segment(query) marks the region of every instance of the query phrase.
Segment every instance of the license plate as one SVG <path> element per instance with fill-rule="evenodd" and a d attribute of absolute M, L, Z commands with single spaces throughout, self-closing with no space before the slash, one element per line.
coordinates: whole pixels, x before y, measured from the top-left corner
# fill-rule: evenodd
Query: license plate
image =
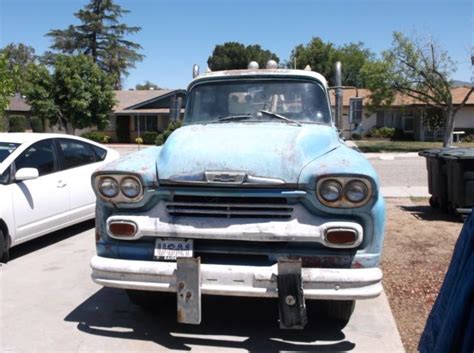
<path fill-rule="evenodd" d="M 177 239 L 161 238 L 156 240 L 154 254 L 154 258 L 160 260 L 175 260 L 179 257 L 193 257 L 193 239 Z"/>

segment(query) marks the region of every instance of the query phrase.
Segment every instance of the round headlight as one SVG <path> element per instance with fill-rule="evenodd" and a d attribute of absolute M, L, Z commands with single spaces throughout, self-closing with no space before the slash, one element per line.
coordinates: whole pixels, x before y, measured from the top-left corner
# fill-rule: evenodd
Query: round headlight
<path fill-rule="evenodd" d="M 129 198 L 135 198 L 140 195 L 141 191 L 141 186 L 139 182 L 134 178 L 127 177 L 122 180 L 120 187 L 121 190 L 124 195 Z"/>
<path fill-rule="evenodd" d="M 322 183 L 319 189 L 319 192 L 321 196 L 325 201 L 329 202 L 333 202 L 337 201 L 341 198 L 343 193 L 341 184 L 338 181 L 334 180 L 327 180 Z"/>
<path fill-rule="evenodd" d="M 364 200 L 368 195 L 368 188 L 366 184 L 361 181 L 357 180 L 353 180 L 348 183 L 345 187 L 345 197 L 350 201 L 354 203 L 358 203 Z"/>
<path fill-rule="evenodd" d="M 119 187 L 118 182 L 114 179 L 110 177 L 106 177 L 101 180 L 98 187 L 101 194 L 105 197 L 109 198 L 113 198 L 117 196 L 119 192 Z"/>

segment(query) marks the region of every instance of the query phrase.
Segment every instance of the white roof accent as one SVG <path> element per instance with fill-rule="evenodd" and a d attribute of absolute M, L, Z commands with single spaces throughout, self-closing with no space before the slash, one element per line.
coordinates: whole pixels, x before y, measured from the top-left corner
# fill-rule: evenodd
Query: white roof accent
<path fill-rule="evenodd" d="M 253 70 L 243 69 L 241 70 L 230 70 L 224 71 L 206 72 L 198 76 L 192 80 L 189 86 L 193 84 L 198 81 L 204 80 L 207 78 L 216 78 L 223 77 L 221 78 L 240 77 L 252 77 L 250 78 L 258 77 L 273 76 L 292 77 L 306 77 L 311 79 L 315 79 L 321 82 L 326 89 L 327 87 L 327 82 L 325 78 L 320 74 L 316 72 L 312 71 L 299 70 L 287 69 L 261 69 Z"/>

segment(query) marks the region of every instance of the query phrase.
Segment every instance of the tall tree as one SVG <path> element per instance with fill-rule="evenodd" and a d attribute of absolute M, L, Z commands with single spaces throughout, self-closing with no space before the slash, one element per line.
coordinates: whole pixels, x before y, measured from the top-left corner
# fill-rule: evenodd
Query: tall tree
<path fill-rule="evenodd" d="M 8 98 L 14 91 L 14 87 L 13 72 L 9 69 L 8 61 L 3 54 L 0 54 L 0 131 L 3 131 L 6 127 L 6 123 L 4 120 L 4 111 L 7 107 L 9 102 Z"/>
<path fill-rule="evenodd" d="M 246 69 L 250 61 L 257 61 L 260 67 L 264 68 L 267 61 L 271 59 L 279 62 L 278 56 L 274 53 L 268 50 L 264 50 L 260 45 L 250 45 L 246 46 L 241 43 L 235 42 L 227 42 L 221 45 L 216 45 L 211 56 L 209 57 L 207 62 L 210 69 L 214 71 L 222 70 L 241 69 Z"/>
<path fill-rule="evenodd" d="M 353 43 L 349 43 L 339 47 L 330 42 L 324 42 L 320 37 L 315 37 L 305 45 L 301 44 L 295 47 L 291 52 L 290 59 L 287 63 L 287 67 L 294 68 L 296 63 L 296 69 L 304 69 L 306 65 L 310 65 L 311 69 L 322 74 L 333 85 L 335 62 L 339 60 L 342 64 L 342 81 L 343 85 L 361 87 L 365 86 L 364 77 L 359 73 L 365 63 L 372 60 L 374 56 L 370 50 L 364 47 L 363 42 Z"/>
<path fill-rule="evenodd" d="M 115 4 L 113 0 L 91 0 L 86 6 L 74 14 L 82 24 L 72 25 L 65 29 L 54 29 L 46 34 L 54 40 L 51 48 L 66 54 L 82 54 L 91 56 L 94 62 L 104 71 L 112 75 L 115 89 L 121 89 L 121 79 L 128 74 L 128 69 L 135 67 L 135 63 L 142 60 L 144 56 L 138 52 L 142 48 L 139 44 L 127 39 L 129 35 L 139 32 L 141 27 L 127 25 L 119 22 L 122 16 L 130 12 Z"/>
<path fill-rule="evenodd" d="M 115 102 L 114 94 L 111 80 L 89 57 L 82 55 L 78 56 L 58 56 L 55 62 L 54 71 L 51 75 L 46 67 L 41 65 L 28 65 L 29 83 L 26 93 L 27 101 L 32 107 L 33 113 L 40 118 L 49 120 L 51 124 L 58 124 L 64 128 L 67 133 L 74 134 L 75 129 L 96 126 L 100 129 L 105 127 Z"/>
<path fill-rule="evenodd" d="M 17 44 L 11 43 L 6 46 L 0 50 L 0 54 L 4 55 L 8 62 L 8 67 L 10 71 L 15 70 L 14 81 L 14 92 L 22 92 L 26 84 L 25 80 L 26 80 L 27 65 L 36 62 L 37 58 L 34 48 L 21 43 Z"/>
<path fill-rule="evenodd" d="M 372 90 L 371 103 L 373 108 L 389 104 L 393 101 L 395 92 L 424 103 L 434 109 L 442 112 L 441 117 L 445 130 L 443 141 L 443 146 L 451 146 L 453 141 L 452 133 L 455 126 L 455 117 L 458 112 L 465 104 L 473 92 L 473 86 L 469 89 L 459 104 L 455 104 L 451 90 L 452 86 L 451 77 L 456 68 L 448 54 L 440 45 L 430 38 L 409 38 L 399 32 L 394 32 L 392 47 L 383 53 L 381 61 L 367 63 L 362 71 L 366 78 L 368 88 Z"/>
<path fill-rule="evenodd" d="M 136 84 L 135 89 L 138 90 L 159 90 L 161 89 L 158 85 L 147 80 L 145 83 L 141 84 Z"/>

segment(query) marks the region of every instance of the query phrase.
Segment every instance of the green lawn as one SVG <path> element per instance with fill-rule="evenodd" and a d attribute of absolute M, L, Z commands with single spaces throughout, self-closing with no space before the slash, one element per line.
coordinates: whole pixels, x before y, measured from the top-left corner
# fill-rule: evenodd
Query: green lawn
<path fill-rule="evenodd" d="M 379 140 L 362 140 L 360 141 L 354 141 L 360 150 L 367 153 L 372 152 L 417 152 L 425 149 L 442 147 L 442 142 L 432 142 L 410 141 L 401 141 Z M 474 143 L 456 143 L 455 146 L 463 147 L 467 147 L 474 148 Z"/>

